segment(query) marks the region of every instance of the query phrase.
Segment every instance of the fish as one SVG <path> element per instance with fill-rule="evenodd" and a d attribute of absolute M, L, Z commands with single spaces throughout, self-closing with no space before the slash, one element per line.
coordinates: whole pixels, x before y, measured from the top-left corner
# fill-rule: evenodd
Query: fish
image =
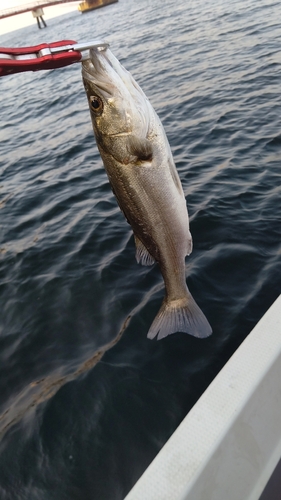
<path fill-rule="evenodd" d="M 192 252 L 192 239 L 186 202 L 182 186 L 163 125 L 150 102 L 131 74 L 125 69 L 107 46 L 90 48 L 88 58 L 82 62 L 82 77 L 88 102 L 96 142 L 113 192 L 121 210 L 133 230 L 136 249 L 136 261 L 146 267 L 158 262 L 165 286 L 165 295 L 159 311 L 152 323 L 146 336 L 150 339 L 162 339 L 173 333 L 184 332 L 198 338 L 208 337 L 212 332 L 211 326 L 189 291 L 186 282 L 185 258 Z"/>

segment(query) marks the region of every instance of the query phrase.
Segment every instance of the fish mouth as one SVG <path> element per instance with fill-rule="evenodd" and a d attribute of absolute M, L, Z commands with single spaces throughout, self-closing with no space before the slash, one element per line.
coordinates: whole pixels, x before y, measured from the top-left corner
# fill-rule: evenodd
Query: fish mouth
<path fill-rule="evenodd" d="M 126 125 L 126 130 L 122 129 L 122 134 L 130 132 L 133 132 L 142 137 L 147 137 L 150 128 L 151 112 L 151 106 L 145 95 L 132 76 L 121 64 L 107 47 L 94 47 L 89 50 L 89 58 L 82 62 L 82 75 L 86 86 L 91 96 L 90 91 L 96 90 L 100 96 L 104 98 L 111 107 L 116 105 L 122 112 L 125 117 Z"/>
<path fill-rule="evenodd" d="M 82 75 L 87 81 L 87 79 L 101 91 L 110 96 L 114 96 L 119 93 L 123 97 L 131 98 L 140 105 L 140 101 L 143 107 L 148 101 L 144 93 L 132 76 L 121 64 L 111 51 L 105 46 L 100 47 L 94 47 L 89 50 L 89 58 L 82 62 Z"/>
<path fill-rule="evenodd" d="M 106 62 L 106 58 L 99 53 L 106 52 L 106 48 L 100 48 L 98 47 L 94 49 L 89 49 L 90 57 L 82 62 L 82 75 L 86 82 L 88 81 L 107 99 L 114 95 L 114 88 L 112 84 L 112 78 L 110 78 L 108 72 L 109 66 Z"/>

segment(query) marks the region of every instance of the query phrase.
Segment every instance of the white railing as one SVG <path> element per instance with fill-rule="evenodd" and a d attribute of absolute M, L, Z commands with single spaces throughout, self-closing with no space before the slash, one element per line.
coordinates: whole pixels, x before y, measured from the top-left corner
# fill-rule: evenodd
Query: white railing
<path fill-rule="evenodd" d="M 280 389 L 281 373 L 281 295 L 275 302 L 236 351 L 207 389 L 124 500 L 258 500 L 266 485 L 270 486 L 270 479 L 278 462 L 280 471 L 281 443 L 281 393 Z M 275 474 L 274 480 L 278 480 L 274 487 L 279 496 L 262 496 L 262 498 L 281 498 L 281 477 Z"/>
<path fill-rule="evenodd" d="M 35 1 L 23 5 L 15 6 L 16 7 L 0 10 L 0 18 L 8 17 L 14 15 L 34 10 L 38 8 L 42 8 L 55 5 L 57 4 L 66 3 L 70 3 L 78 0 L 55 0 L 45 1 L 41 0 L 39 1 Z"/>

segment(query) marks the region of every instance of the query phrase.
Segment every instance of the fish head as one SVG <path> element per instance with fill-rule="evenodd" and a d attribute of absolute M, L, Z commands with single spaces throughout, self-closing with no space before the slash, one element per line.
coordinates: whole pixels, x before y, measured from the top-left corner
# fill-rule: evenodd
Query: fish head
<path fill-rule="evenodd" d="M 152 146 L 148 138 L 151 133 L 155 113 L 147 98 L 130 73 L 122 66 L 109 49 L 102 47 L 90 48 L 90 58 L 82 62 L 82 74 L 96 139 L 102 158 L 105 155 L 113 156 L 118 162 L 127 164 L 136 161 L 149 161 L 152 156 Z"/>

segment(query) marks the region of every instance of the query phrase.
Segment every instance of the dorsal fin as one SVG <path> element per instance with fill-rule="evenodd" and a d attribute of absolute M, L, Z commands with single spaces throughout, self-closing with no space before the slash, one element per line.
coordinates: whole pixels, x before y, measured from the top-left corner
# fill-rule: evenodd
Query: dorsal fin
<path fill-rule="evenodd" d="M 188 257 L 191 253 L 193 248 L 193 242 L 192 237 L 190 231 L 189 233 L 189 237 L 187 241 L 187 245 L 186 254 Z"/>
<path fill-rule="evenodd" d="M 174 183 L 180 194 L 183 194 L 183 190 L 182 187 L 177 170 L 173 159 L 171 155 L 168 159 L 168 164 L 171 175 Z"/>

